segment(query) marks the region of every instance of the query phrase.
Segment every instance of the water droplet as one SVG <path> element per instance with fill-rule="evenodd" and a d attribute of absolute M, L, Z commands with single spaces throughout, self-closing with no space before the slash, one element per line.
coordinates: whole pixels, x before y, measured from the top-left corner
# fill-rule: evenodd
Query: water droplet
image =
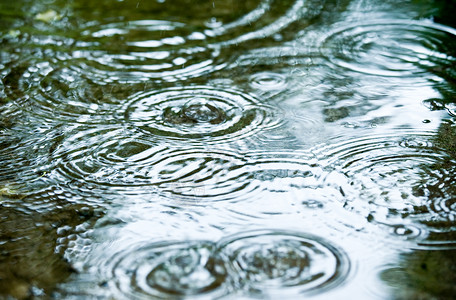
<path fill-rule="evenodd" d="M 210 104 L 204 99 L 197 98 L 191 100 L 185 104 L 182 110 L 184 116 L 195 122 L 208 122 L 212 124 L 218 124 L 224 121 L 225 117 L 224 111 Z"/>
<path fill-rule="evenodd" d="M 269 72 L 263 72 L 253 75 L 251 78 L 251 85 L 255 88 L 261 89 L 264 90 L 275 90 L 284 89 L 286 86 L 286 77 L 280 74 Z"/>
<path fill-rule="evenodd" d="M 397 225 L 392 225 L 392 231 L 396 236 L 404 238 L 408 240 L 413 239 L 415 239 L 419 237 L 423 234 L 423 232 L 419 227 L 412 225 L 408 225 L 401 224 Z"/>

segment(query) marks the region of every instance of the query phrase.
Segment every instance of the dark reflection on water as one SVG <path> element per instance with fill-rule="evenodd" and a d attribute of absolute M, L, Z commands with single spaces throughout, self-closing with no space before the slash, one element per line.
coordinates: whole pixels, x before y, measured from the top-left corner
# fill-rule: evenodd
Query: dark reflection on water
<path fill-rule="evenodd" d="M 454 298 L 454 252 L 456 245 L 456 204 L 455 200 L 456 142 L 456 51 L 455 7 L 449 1 L 325 1 L 303 0 L 194 1 L 186 0 L 21 1 L 0 3 L 0 286 L 0 296 L 7 298 L 110 298 L 121 299 L 180 298 L 268 298 L 363 299 Z"/>

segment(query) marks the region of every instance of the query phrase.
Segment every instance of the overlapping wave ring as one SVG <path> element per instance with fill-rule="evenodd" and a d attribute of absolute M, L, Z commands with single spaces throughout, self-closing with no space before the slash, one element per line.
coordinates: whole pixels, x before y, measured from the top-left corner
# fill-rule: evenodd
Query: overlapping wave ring
<path fill-rule="evenodd" d="M 93 84 L 90 80 L 84 79 L 81 74 L 62 64 L 39 61 L 11 67 L 10 71 L 4 78 L 6 95 L 21 107 L 25 111 L 32 115 L 49 122 L 62 121 L 88 124 L 101 122 L 108 123 L 119 103 L 123 102 L 128 94 L 127 89 L 118 86 L 100 85 Z"/>
<path fill-rule="evenodd" d="M 454 218 L 454 192 L 451 186 L 452 179 L 450 174 L 456 164 L 454 158 L 445 150 L 436 146 L 433 141 L 433 132 L 411 132 L 406 132 L 377 135 L 372 135 L 329 145 L 317 155 L 331 165 L 342 175 L 332 184 L 339 184 L 344 195 L 345 208 L 363 215 L 371 222 L 387 226 L 393 234 L 413 240 L 419 245 L 428 246 L 436 245 L 444 247 L 453 247 L 455 243 L 453 236 L 455 227 Z"/>
<path fill-rule="evenodd" d="M 261 44 L 261 39 L 271 38 L 281 39 L 288 34 L 285 29 L 294 24 L 303 24 L 299 27 L 305 27 L 321 8 L 321 3 L 298 0 L 288 1 L 262 0 L 252 7 L 251 1 L 245 6 L 246 11 L 236 11 L 237 19 L 227 21 L 222 9 L 218 14 L 196 14 L 195 19 L 175 17 L 175 21 L 161 19 L 158 13 L 158 19 L 144 19 L 100 24 L 95 22 L 89 22 L 87 27 L 81 29 L 81 36 L 76 39 L 67 58 L 71 60 L 74 68 L 95 82 L 117 82 L 128 83 L 152 80 L 172 82 L 196 77 L 222 69 L 234 59 L 229 53 L 241 44 L 248 48 L 253 47 L 244 43 L 254 40 Z"/>
<path fill-rule="evenodd" d="M 223 239 L 218 243 L 221 253 L 228 265 L 227 269 L 228 273 L 234 280 L 234 285 L 248 294 L 257 297 L 295 297 L 323 292 L 343 282 L 350 270 L 350 261 L 343 251 L 331 243 L 318 236 L 290 231 L 276 230 L 258 230 L 240 233 Z"/>
<path fill-rule="evenodd" d="M 207 86 L 195 86 L 197 87 L 173 88 L 151 92 L 139 93 L 135 95 L 130 99 L 119 117 L 150 134 L 166 137 L 170 139 L 185 139 L 189 142 L 208 143 L 236 141 L 260 131 L 265 131 L 280 125 L 281 120 L 274 108 L 263 104 L 257 99 L 249 95 L 235 90 L 214 88 Z"/>
<path fill-rule="evenodd" d="M 393 20 L 375 20 L 363 23 L 351 23 L 344 26 L 340 26 L 325 36 L 321 43 L 322 54 L 333 64 L 350 70 L 371 75 L 417 77 L 429 72 L 434 73 L 441 73 L 443 69 L 452 69 L 456 60 L 455 43 L 456 31 L 452 28 L 427 21 Z"/>
<path fill-rule="evenodd" d="M 159 20 L 142 20 L 122 23 L 115 23 L 85 28 L 82 32 L 81 41 L 76 42 L 76 46 L 69 59 L 73 60 L 74 68 L 96 82 L 119 82 L 126 83 L 146 81 L 151 79 L 169 81 L 182 80 L 223 68 L 224 62 L 215 63 L 220 53 L 220 49 L 205 47 L 203 42 L 207 37 L 203 34 L 195 34 L 192 27 L 182 23 Z"/>
<path fill-rule="evenodd" d="M 82 12 L 73 12 L 71 7 L 61 8 L 69 15 L 61 20 L 47 24 L 38 20 L 15 29 L 17 36 L 5 35 L 4 39 L 10 49 L 20 49 L 17 55 L 12 55 L 3 79 L 5 93 L 7 97 L 20 104 L 24 109 L 41 118 L 84 123 L 93 123 L 109 120 L 111 112 L 116 109 L 115 105 L 127 98 L 127 89 L 122 89 L 117 83 L 146 83 L 182 80 L 196 77 L 222 68 L 233 58 L 221 52 L 233 53 L 238 46 L 244 43 L 246 48 L 255 47 L 255 42 L 251 45 L 243 42 L 255 40 L 259 42 L 263 39 L 284 33 L 286 28 L 298 24 L 302 27 L 308 26 L 308 20 L 319 13 L 321 6 L 301 0 L 285 1 L 264 0 L 241 5 L 243 9 L 233 14 L 237 16 L 234 20 L 232 10 L 224 7 L 213 19 L 214 13 L 200 13 L 193 18 L 188 16 L 176 21 L 163 20 L 162 8 L 154 8 L 157 4 L 150 4 L 152 19 L 144 19 L 125 21 L 95 21 L 88 7 L 80 7 Z M 79 14 L 88 20 L 78 35 L 74 35 L 74 26 L 82 26 L 72 23 L 73 14 Z M 167 8 L 172 12 L 181 6 L 176 3 Z M 134 92 L 139 90 L 133 86 L 129 91 Z M 144 18 L 148 13 L 140 14 L 139 18 Z M 13 62 L 19 59 L 21 63 Z"/>
<path fill-rule="evenodd" d="M 201 146 L 179 147 L 138 131 L 117 126 L 111 126 L 102 128 L 87 126 L 80 127 L 56 140 L 55 145 L 51 145 L 48 157 L 49 162 L 41 169 L 52 179 L 63 184 L 90 186 L 94 189 L 101 189 L 106 193 L 125 192 L 141 195 L 148 194 L 165 193 L 173 198 L 196 202 L 231 200 L 236 201 L 268 197 L 268 194 L 276 194 L 293 199 L 306 200 L 327 201 L 324 180 L 328 173 L 315 160 L 311 153 L 303 152 L 286 153 L 282 152 L 239 152 L 221 147 L 205 147 Z M 307 193 L 301 193 L 304 188 Z M 334 194 L 341 194 L 335 190 Z"/>
<path fill-rule="evenodd" d="M 223 184 L 217 183 L 217 177 L 242 165 L 245 159 L 240 155 L 227 150 L 198 147 L 187 149 L 180 149 L 158 140 L 151 139 L 140 133 L 119 128 L 112 127 L 108 128 L 86 128 L 77 132 L 61 142 L 50 155 L 49 173 L 64 182 L 77 182 L 107 191 L 128 191 L 139 194 L 150 193 L 161 191 L 189 198 L 229 195 L 244 184 L 241 180 Z"/>
<path fill-rule="evenodd" d="M 351 263 L 343 250 L 318 236 L 299 232 L 270 229 L 243 232 L 223 238 L 217 242 L 201 240 L 170 241 L 133 243 L 107 256 L 100 256 L 99 271 L 111 296 L 131 299 L 164 298 L 168 299 L 195 298 L 212 299 L 229 295 L 262 296 L 268 297 L 283 296 L 299 296 L 320 293 L 341 284 L 350 273 Z"/>

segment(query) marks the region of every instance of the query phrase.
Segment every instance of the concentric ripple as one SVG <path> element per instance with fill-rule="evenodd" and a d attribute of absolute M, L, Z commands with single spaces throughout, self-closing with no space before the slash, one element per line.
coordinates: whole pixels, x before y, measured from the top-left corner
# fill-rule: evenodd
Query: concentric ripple
<path fill-rule="evenodd" d="M 224 68 L 232 60 L 227 49 L 252 40 L 260 40 L 282 34 L 288 39 L 285 29 L 293 24 L 305 27 L 313 17 L 321 11 L 321 4 L 316 1 L 310 4 L 303 0 L 259 0 L 257 1 L 246 1 L 241 4 L 233 3 L 227 4 L 219 3 L 211 5 L 206 1 L 197 4 L 178 1 L 164 4 L 153 2 L 140 4 L 149 14 L 139 14 L 139 19 L 119 22 L 101 23 L 87 21 L 88 27 L 82 28 L 81 35 L 75 42 L 67 59 L 71 59 L 75 68 L 92 80 L 99 82 L 138 82 L 150 80 L 171 82 L 195 77 Z M 188 8 L 188 14 L 181 12 L 182 7 Z M 165 4 L 168 15 L 163 14 Z"/>
<path fill-rule="evenodd" d="M 142 130 L 151 134 L 182 139 L 201 139 L 210 143 L 224 141 L 237 140 L 241 138 L 278 125 L 278 121 L 273 119 L 273 108 L 260 104 L 258 100 L 248 95 L 232 90 L 223 90 L 202 86 L 190 88 L 175 88 L 147 93 L 136 94 L 129 102 L 124 111 L 124 118 Z"/>
<path fill-rule="evenodd" d="M 187 241 L 185 242 L 166 242 L 138 245 L 117 253 L 106 261 L 106 265 L 102 265 L 102 271 L 107 272 L 109 286 L 113 286 L 115 298 L 121 296 L 130 299 L 148 299 L 152 298 L 167 299 L 180 299 L 184 297 L 200 298 L 208 298 L 212 299 L 225 295 L 228 290 L 226 281 L 227 273 L 223 260 L 217 255 L 213 243 L 201 241 Z"/>
<path fill-rule="evenodd" d="M 340 26 L 325 37 L 322 46 L 322 53 L 334 64 L 357 72 L 383 76 L 418 76 L 427 71 L 435 71 L 451 67 L 456 62 L 456 31 L 452 28 L 430 22 L 424 22 L 404 20 L 382 20 L 363 23 L 350 24 L 346 26 Z"/>
<path fill-rule="evenodd" d="M 243 199 L 256 199 L 265 193 L 279 194 L 289 199 L 314 197 L 313 200 L 324 201 L 341 193 L 325 185 L 324 179 L 327 174 L 315 161 L 310 153 L 285 153 L 265 152 L 239 153 L 221 148 L 210 148 L 200 147 L 178 148 L 142 133 L 111 126 L 104 128 L 93 127 L 79 128 L 74 132 L 69 132 L 50 147 L 48 168 L 42 170 L 65 182 L 85 184 L 107 191 L 126 191 L 137 194 L 163 193 L 186 201 L 239 201 Z"/>
<path fill-rule="evenodd" d="M 403 132 L 400 136 L 388 135 L 371 136 L 348 141 L 330 146 L 329 151 L 324 151 L 322 159 L 329 158 L 329 165 L 337 165 L 336 169 L 343 174 L 345 182 L 338 176 L 338 183 L 344 195 L 344 207 L 352 211 L 356 211 L 366 217 L 369 221 L 384 225 L 388 225 L 396 236 L 408 239 L 417 239 L 419 244 L 445 244 L 450 245 L 455 242 L 451 237 L 455 231 L 454 198 L 455 194 L 451 184 L 454 180 L 450 174 L 455 170 L 456 162 L 446 151 L 435 146 L 430 136 L 424 133 Z M 427 235 L 423 230 L 428 231 Z"/>
<path fill-rule="evenodd" d="M 37 63 L 21 66 L 13 67 L 4 79 L 6 92 L 8 96 L 21 106 L 25 110 L 42 119 L 51 121 L 56 120 L 71 121 L 81 123 L 94 123 L 101 120 L 107 122 L 111 114 L 112 106 L 125 98 L 125 93 L 120 87 L 95 85 L 90 81 L 83 79 L 79 73 L 66 67 L 61 67 L 56 64 L 42 61 Z"/>
<path fill-rule="evenodd" d="M 230 262 L 228 272 L 235 280 L 236 284 L 250 294 L 265 297 L 275 297 L 290 296 L 301 297 L 305 293 L 318 293 L 333 287 L 345 279 L 350 269 L 350 264 L 344 252 L 325 240 L 316 236 L 294 232 L 274 230 L 263 230 L 246 232 L 226 238 L 219 243 L 222 255 Z"/>
<path fill-rule="evenodd" d="M 30 123 L 26 122 L 21 127 L 6 129 L 7 128 L 0 129 L 0 167 L 2 171 L 0 173 L 0 181 L 4 184 L 16 186 L 23 186 L 27 185 L 28 190 L 32 186 L 33 182 L 43 175 L 39 170 L 40 167 L 47 164 L 47 155 L 49 147 L 49 139 L 54 138 L 54 133 L 45 131 L 41 129 L 33 128 Z M 23 119 L 27 117 L 22 115 Z"/>
<path fill-rule="evenodd" d="M 55 151 L 50 154 L 50 172 L 55 172 L 66 181 L 75 181 L 113 190 L 118 189 L 122 190 L 134 188 L 135 193 L 144 193 L 158 190 L 186 198 L 197 198 L 223 199 L 223 196 L 235 195 L 235 191 L 239 189 L 246 184 L 233 170 L 244 164 L 244 158 L 230 151 L 200 148 L 184 149 L 173 148 L 168 145 L 158 141 L 147 139 L 143 134 L 127 131 L 121 128 L 109 128 L 104 129 L 96 128 L 88 128 L 69 136 L 54 147 Z M 223 183 L 217 179 L 221 176 L 228 179 Z"/>

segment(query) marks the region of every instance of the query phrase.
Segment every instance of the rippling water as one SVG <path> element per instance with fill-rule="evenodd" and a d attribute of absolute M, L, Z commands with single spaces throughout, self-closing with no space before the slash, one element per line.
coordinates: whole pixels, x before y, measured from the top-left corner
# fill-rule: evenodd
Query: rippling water
<path fill-rule="evenodd" d="M 78 299 L 244 299 L 248 298 L 379 299 L 450 299 L 456 297 L 454 263 L 456 247 L 456 104 L 456 24 L 453 19 L 456 9 L 450 1 L 335 1 L 297 0 L 197 1 L 184 0 L 20 1 L 0 3 L 0 297 L 19 299 L 41 298 Z"/>

